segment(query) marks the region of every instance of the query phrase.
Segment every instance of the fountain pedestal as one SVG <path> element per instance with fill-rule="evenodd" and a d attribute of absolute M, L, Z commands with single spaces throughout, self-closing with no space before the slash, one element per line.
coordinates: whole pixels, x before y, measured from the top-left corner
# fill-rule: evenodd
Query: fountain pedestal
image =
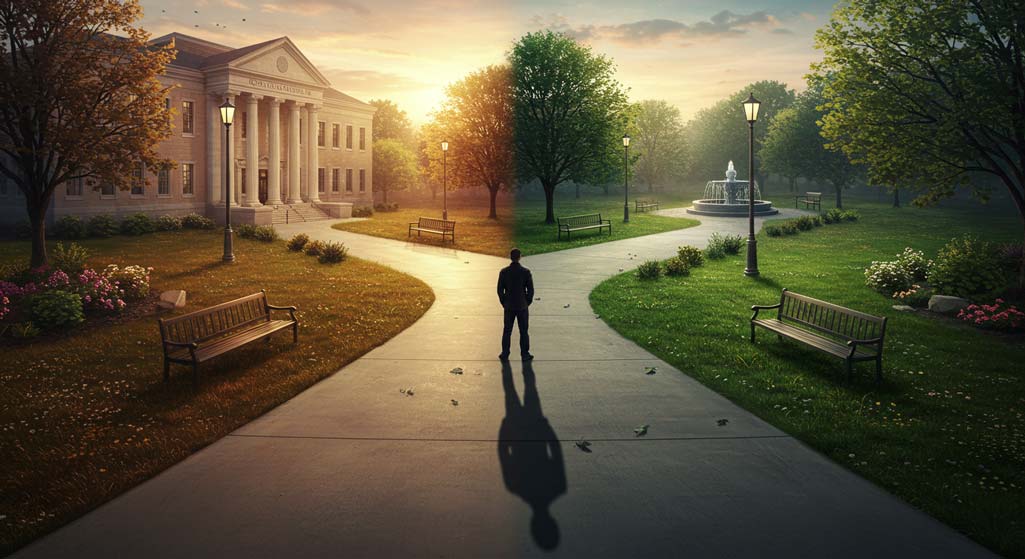
<path fill-rule="evenodd" d="M 726 172 L 726 180 L 714 181 L 709 181 L 706 185 L 703 199 L 693 200 L 693 207 L 686 209 L 688 213 L 698 215 L 728 217 L 747 217 L 749 213 L 748 194 L 749 190 L 748 181 L 736 181 L 736 171 L 731 160 Z M 772 201 L 759 200 L 760 194 L 757 182 L 754 186 L 755 195 L 754 208 L 754 216 L 766 216 L 778 214 L 778 210 L 772 207 Z"/>

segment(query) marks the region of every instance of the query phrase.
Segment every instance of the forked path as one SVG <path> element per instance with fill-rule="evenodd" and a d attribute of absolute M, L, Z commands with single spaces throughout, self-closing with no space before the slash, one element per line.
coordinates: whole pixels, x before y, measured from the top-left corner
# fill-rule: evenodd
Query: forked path
<path fill-rule="evenodd" d="M 435 290 L 437 301 L 418 322 L 385 344 L 262 417 L 21 552 L 18 557 L 471 557 L 858 557 L 966 557 L 991 555 L 968 539 L 835 464 L 616 334 L 591 312 L 587 295 L 600 281 L 649 258 L 668 258 L 681 243 L 703 247 L 712 231 L 743 232 L 744 220 L 705 219 L 699 227 L 524 258 L 534 273 L 539 299 L 531 308 L 533 367 L 515 361 L 504 371 L 497 359 L 501 321 L 494 284 L 504 259 L 335 231 L 322 223 L 283 227 L 282 235 L 305 232 L 316 238 L 344 241 L 354 254 L 418 276 Z M 593 443 L 586 453 L 573 443 L 583 438 Z M 635 436 L 634 428 L 650 424 L 646 437 Z M 645 366 L 658 366 L 657 375 L 645 375 Z"/>

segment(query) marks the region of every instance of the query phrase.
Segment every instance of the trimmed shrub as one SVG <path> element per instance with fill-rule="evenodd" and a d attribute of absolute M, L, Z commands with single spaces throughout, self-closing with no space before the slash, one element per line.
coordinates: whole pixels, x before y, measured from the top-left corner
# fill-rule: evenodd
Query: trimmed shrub
<path fill-rule="evenodd" d="M 811 216 L 804 215 L 796 218 L 795 222 L 799 230 L 803 231 L 807 231 L 811 230 L 815 226 L 814 221 Z"/>
<path fill-rule="evenodd" d="M 399 206 L 398 203 L 378 203 L 373 206 L 373 210 L 377 212 L 394 212 L 399 210 Z"/>
<path fill-rule="evenodd" d="M 346 259 L 348 251 L 344 244 L 339 242 L 330 241 L 325 243 L 317 260 L 322 264 L 336 263 L 341 262 Z"/>
<path fill-rule="evenodd" d="M 354 207 L 352 211 L 352 217 L 372 217 L 374 210 L 371 206 L 361 206 L 359 207 Z"/>
<path fill-rule="evenodd" d="M 183 228 L 190 229 L 209 230 L 215 227 L 214 221 L 199 214 L 193 213 L 180 218 Z"/>
<path fill-rule="evenodd" d="M 928 301 L 933 294 L 933 290 L 927 287 L 923 287 L 917 284 L 913 284 L 909 289 L 902 291 L 895 292 L 892 297 L 902 304 L 917 308 L 923 308 L 928 306 Z"/>
<path fill-rule="evenodd" d="M 903 252 L 897 255 L 896 261 L 911 277 L 913 281 L 919 282 L 927 279 L 929 270 L 933 263 L 931 260 L 927 260 L 922 251 L 917 251 L 907 246 Z"/>
<path fill-rule="evenodd" d="M 853 210 L 843 210 L 840 214 L 841 221 L 847 222 L 851 222 L 856 221 L 860 219 L 860 215 L 857 211 Z"/>
<path fill-rule="evenodd" d="M 68 328 L 83 322 L 84 318 L 82 299 L 78 294 L 64 290 L 54 289 L 35 294 L 30 299 L 30 313 L 34 324 L 44 330 L 56 330 Z"/>
<path fill-rule="evenodd" d="M 865 270 L 866 285 L 882 293 L 889 295 L 899 292 L 910 290 L 913 284 L 913 278 L 909 272 L 897 262 L 884 262 L 874 261 Z"/>
<path fill-rule="evenodd" d="M 49 256 L 50 263 L 53 267 L 70 275 L 76 275 L 81 273 L 85 269 L 88 256 L 88 251 L 76 243 L 70 243 L 67 247 L 59 241 L 53 248 Z"/>
<path fill-rule="evenodd" d="M 763 228 L 766 234 L 771 237 L 779 237 L 783 235 L 783 231 L 781 226 L 776 223 L 768 223 L 770 224 L 765 224 Z"/>
<path fill-rule="evenodd" d="M 993 294 L 1007 287 L 1010 281 L 1000 255 L 994 246 L 971 235 L 953 239 L 940 249 L 927 277 L 937 293 L 967 298 L 980 297 Z"/>
<path fill-rule="evenodd" d="M 291 251 L 302 251 L 310 240 L 308 235 L 300 233 L 292 237 L 287 243 L 287 248 Z"/>
<path fill-rule="evenodd" d="M 251 224 L 238 224 L 233 227 L 234 232 L 238 237 L 243 238 L 252 238 L 254 235 L 254 231 L 256 226 Z"/>
<path fill-rule="evenodd" d="M 84 238 L 88 236 L 88 230 L 86 225 L 79 217 L 72 215 L 66 215 L 57 220 L 54 224 L 53 233 L 56 238 L 66 240 L 74 240 Z"/>
<path fill-rule="evenodd" d="M 690 275 L 690 265 L 680 257 L 675 257 L 665 261 L 665 274 L 669 276 L 680 277 Z"/>
<path fill-rule="evenodd" d="M 658 279 L 661 275 L 661 267 L 659 262 L 654 260 L 648 260 L 640 265 L 637 269 L 637 278 L 644 280 L 653 280 Z"/>
<path fill-rule="evenodd" d="M 713 233 L 709 239 L 709 246 L 716 245 L 721 246 L 724 253 L 732 255 L 739 254 L 740 250 L 743 245 L 744 239 L 739 235 L 731 235 L 727 234 Z"/>
<path fill-rule="evenodd" d="M 88 223 L 88 232 L 90 237 L 107 238 L 116 235 L 119 231 L 118 225 L 110 215 L 101 214 L 92 217 Z"/>
<path fill-rule="evenodd" d="M 146 268 L 136 265 L 122 267 L 112 264 L 104 269 L 102 275 L 110 281 L 115 282 L 117 286 L 123 293 L 125 299 L 132 300 L 137 300 L 142 299 L 148 296 L 150 291 L 150 274 L 152 268 Z"/>
<path fill-rule="evenodd" d="M 695 247 L 688 245 L 679 246 L 678 248 L 677 258 L 685 264 L 688 268 L 703 265 L 704 257 L 702 251 Z"/>
<path fill-rule="evenodd" d="M 240 224 L 235 230 L 239 237 L 264 242 L 271 242 L 278 239 L 276 230 L 270 226 L 260 226 L 249 224 Z"/>
<path fill-rule="evenodd" d="M 325 243 L 321 241 L 317 240 L 310 240 L 305 246 L 305 254 L 309 256 L 313 256 L 318 257 L 323 253 L 325 247 Z"/>
<path fill-rule="evenodd" d="M 178 231 L 183 228 L 183 224 L 181 218 L 165 214 L 159 217 L 155 222 L 155 226 L 158 231 Z"/>
<path fill-rule="evenodd" d="M 780 226 L 783 234 L 786 235 L 795 235 L 799 233 L 799 228 L 794 220 L 787 220 L 782 222 Z"/>
<path fill-rule="evenodd" d="M 820 215 L 817 215 L 813 216 L 809 216 L 812 221 L 813 226 L 816 227 L 820 227 L 824 225 L 824 221 L 822 216 Z"/>
<path fill-rule="evenodd" d="M 155 224 L 151 218 L 145 214 L 141 213 L 137 213 L 127 217 L 121 222 L 120 230 L 124 235 L 137 236 L 152 233 L 156 230 Z"/>

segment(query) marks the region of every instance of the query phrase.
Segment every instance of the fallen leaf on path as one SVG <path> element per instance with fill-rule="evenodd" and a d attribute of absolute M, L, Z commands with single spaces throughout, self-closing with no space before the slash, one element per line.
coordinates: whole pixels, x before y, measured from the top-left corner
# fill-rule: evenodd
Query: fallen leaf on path
<path fill-rule="evenodd" d="M 657 372 L 657 367 L 646 367 L 645 370 L 645 374 L 648 375 L 655 375 Z"/>
<path fill-rule="evenodd" d="M 724 426 L 728 424 L 729 420 L 727 419 L 718 419 L 717 421 L 717 425 L 720 426 Z"/>
<path fill-rule="evenodd" d="M 462 375 L 464 371 L 461 367 L 456 367 L 450 370 L 450 374 Z"/>
<path fill-rule="evenodd" d="M 590 442 L 585 440 L 575 441 L 575 445 L 582 451 L 588 453 L 592 452 L 589 447 L 592 446 Z"/>
<path fill-rule="evenodd" d="M 566 304 L 562 307 L 565 308 L 570 308 L 571 305 L 570 304 Z"/>
<path fill-rule="evenodd" d="M 452 399 L 451 402 L 453 406 L 458 406 L 459 404 L 458 400 Z"/>
<path fill-rule="evenodd" d="M 645 424 L 635 429 L 634 428 L 635 436 L 638 437 L 645 436 L 647 433 L 648 429 L 651 425 Z"/>

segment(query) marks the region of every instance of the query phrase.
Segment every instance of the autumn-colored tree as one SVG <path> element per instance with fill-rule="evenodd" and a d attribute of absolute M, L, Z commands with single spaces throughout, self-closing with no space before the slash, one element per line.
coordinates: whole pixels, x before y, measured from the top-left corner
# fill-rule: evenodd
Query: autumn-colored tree
<path fill-rule="evenodd" d="M 372 140 L 391 139 L 399 140 L 411 148 L 415 146 L 415 141 L 413 127 L 405 111 L 401 110 L 394 102 L 384 99 L 375 99 L 368 102 L 377 109 L 373 117 Z"/>
<path fill-rule="evenodd" d="M 497 219 L 496 200 L 499 190 L 511 188 L 515 177 L 510 72 L 508 66 L 490 66 L 471 74 L 447 88 L 447 98 L 442 109 L 435 114 L 435 121 L 450 144 L 448 155 L 449 180 L 457 188 L 471 188 L 483 185 L 488 189 L 490 201 L 489 218 Z"/>
<path fill-rule="evenodd" d="M 171 135 L 171 115 L 164 105 L 166 90 L 157 79 L 174 55 L 173 44 L 158 49 L 148 45 L 149 33 L 133 25 L 142 15 L 137 0 L 78 0 L 69 3 L 49 0 L 22 0 L 0 3 L 0 153 L 4 154 L 0 171 L 24 193 L 32 235 L 31 266 L 46 264 L 45 218 L 56 188 L 70 180 L 84 178 L 94 189 L 103 183 L 128 190 L 140 164 L 151 169 L 166 168 L 171 162 L 158 156 L 157 143 Z"/>

